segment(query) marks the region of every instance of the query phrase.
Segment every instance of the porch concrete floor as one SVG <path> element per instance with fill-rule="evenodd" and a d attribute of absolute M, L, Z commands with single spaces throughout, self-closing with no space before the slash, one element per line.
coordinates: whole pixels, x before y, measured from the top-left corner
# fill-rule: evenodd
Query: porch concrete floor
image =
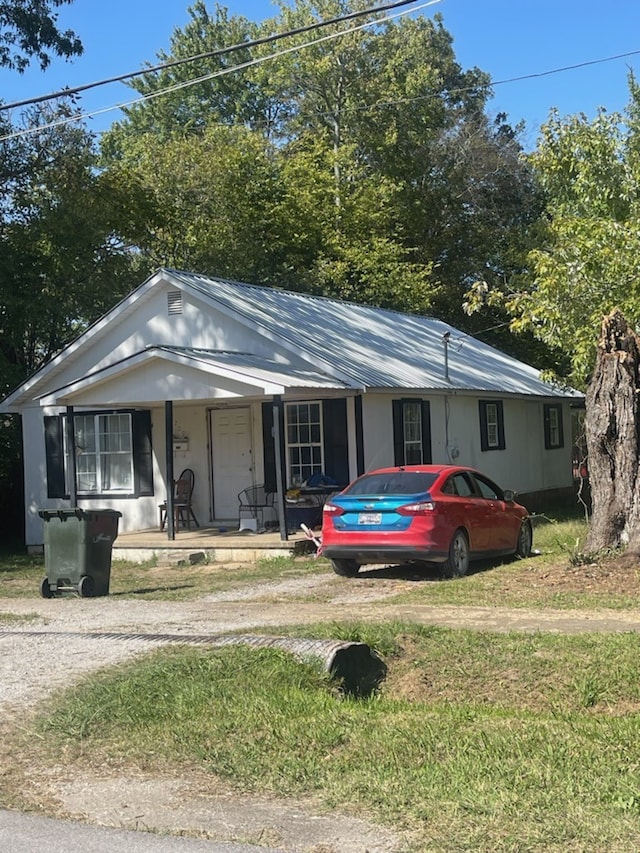
<path fill-rule="evenodd" d="M 181 528 L 176 534 L 174 540 L 168 539 L 167 531 L 156 528 L 126 533 L 119 533 L 113 545 L 112 556 L 114 560 L 123 559 L 141 562 L 152 559 L 162 562 L 187 562 L 196 563 L 204 560 L 216 562 L 253 562 L 263 558 L 309 554 L 315 553 L 315 546 L 305 535 L 302 530 L 289 534 L 287 540 L 282 540 L 278 530 L 259 533 L 235 530 L 230 526 L 223 531 L 217 527 Z"/>

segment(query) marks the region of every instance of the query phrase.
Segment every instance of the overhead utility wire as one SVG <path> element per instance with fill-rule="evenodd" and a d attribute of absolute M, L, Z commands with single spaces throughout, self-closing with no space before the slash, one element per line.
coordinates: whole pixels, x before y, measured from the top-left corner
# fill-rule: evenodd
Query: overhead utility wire
<path fill-rule="evenodd" d="M 65 89 L 42 96 L 38 96 L 6 104 L 0 104 L 0 112 L 79 93 L 101 86 L 117 82 L 123 82 L 130 79 L 203 59 L 223 56 L 233 52 L 275 42 L 285 38 L 305 33 L 334 24 L 376 13 L 389 11 L 415 2 L 415 0 L 395 0 L 395 2 L 347 14 L 271 35 L 248 41 L 181 59 L 177 59 L 135 71 L 70 88 Z M 441 0 L 432 0 L 433 3 Z"/>
<path fill-rule="evenodd" d="M 548 70 L 540 72 L 536 72 L 528 74 L 491 82 L 491 86 L 499 85 L 552 75 L 582 68 L 633 56 L 640 54 L 640 50 L 636 50 L 599 59 L 585 61 L 571 65 Z"/>
<path fill-rule="evenodd" d="M 164 89 L 153 92 L 130 101 L 92 111 L 55 120 L 45 124 L 27 128 L 0 137 L 0 142 L 6 141 L 50 129 L 117 109 L 129 107 L 199 83 L 252 67 L 262 63 L 317 44 L 344 36 L 400 16 L 410 14 L 421 9 L 435 4 L 441 0 L 429 0 L 413 9 L 397 12 L 375 21 L 369 21 L 352 28 L 333 33 L 300 45 L 296 45 L 273 54 L 251 60 L 241 64 L 224 68 L 201 77 L 178 83 Z"/>

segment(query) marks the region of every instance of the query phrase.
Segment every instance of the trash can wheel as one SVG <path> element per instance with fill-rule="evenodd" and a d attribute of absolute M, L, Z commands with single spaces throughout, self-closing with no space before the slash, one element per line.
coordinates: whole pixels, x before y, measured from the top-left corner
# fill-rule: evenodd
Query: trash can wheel
<path fill-rule="evenodd" d="M 54 593 L 50 586 L 48 575 L 42 578 L 40 585 L 40 592 L 42 597 L 46 599 L 50 599 L 54 597 Z"/>
<path fill-rule="evenodd" d="M 94 578 L 88 575 L 83 575 L 78 585 L 78 590 L 80 597 L 93 597 L 95 594 L 95 583 Z"/>

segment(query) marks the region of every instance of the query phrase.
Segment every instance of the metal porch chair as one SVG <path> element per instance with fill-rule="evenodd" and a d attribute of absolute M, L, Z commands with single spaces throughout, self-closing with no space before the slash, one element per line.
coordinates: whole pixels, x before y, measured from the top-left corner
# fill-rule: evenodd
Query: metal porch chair
<path fill-rule="evenodd" d="M 256 529 L 264 529 L 264 516 L 265 510 L 272 510 L 275 514 L 275 493 L 266 491 L 264 484 L 247 487 L 238 494 L 239 508 L 239 528 L 243 529 L 243 519 L 250 519 L 255 520 Z"/>

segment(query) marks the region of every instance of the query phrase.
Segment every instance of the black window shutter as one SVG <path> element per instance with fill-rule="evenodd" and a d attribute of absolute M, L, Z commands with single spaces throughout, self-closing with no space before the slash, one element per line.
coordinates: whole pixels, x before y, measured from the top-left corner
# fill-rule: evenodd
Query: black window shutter
<path fill-rule="evenodd" d="M 262 407 L 263 451 L 264 455 L 263 463 L 264 467 L 265 489 L 268 492 L 275 493 L 277 489 L 276 467 L 275 456 L 275 441 L 273 433 L 273 402 L 263 402 Z"/>
<path fill-rule="evenodd" d="M 479 401 L 479 416 L 480 428 L 481 450 L 486 452 L 489 448 L 487 429 L 487 422 L 486 403 L 483 401 Z"/>
<path fill-rule="evenodd" d="M 63 432 L 63 420 L 61 416 L 44 416 L 44 423 L 45 446 L 46 456 L 47 492 L 49 498 L 65 498 L 65 491 L 64 453 Z"/>
<path fill-rule="evenodd" d="M 151 430 L 151 412 L 146 410 L 132 412 L 132 433 L 135 489 L 137 495 L 154 495 L 153 478 L 153 464 Z"/>
<path fill-rule="evenodd" d="M 422 438 L 422 458 L 423 464 L 430 464 L 432 461 L 431 434 L 430 423 L 430 406 L 429 401 L 423 400 L 421 402 L 421 416 Z"/>
<path fill-rule="evenodd" d="M 340 485 L 346 485 L 349 481 L 348 439 L 347 432 L 347 420 L 346 399 L 328 399 L 323 401 L 324 460 L 325 474 L 331 477 Z"/>
<path fill-rule="evenodd" d="M 504 421 L 503 402 L 501 401 L 497 401 L 498 421 L 498 431 L 499 449 L 505 449 L 505 440 Z"/>
<path fill-rule="evenodd" d="M 403 400 L 392 400 L 393 429 L 394 463 L 397 467 L 405 464 L 404 449 L 403 412 Z"/>

